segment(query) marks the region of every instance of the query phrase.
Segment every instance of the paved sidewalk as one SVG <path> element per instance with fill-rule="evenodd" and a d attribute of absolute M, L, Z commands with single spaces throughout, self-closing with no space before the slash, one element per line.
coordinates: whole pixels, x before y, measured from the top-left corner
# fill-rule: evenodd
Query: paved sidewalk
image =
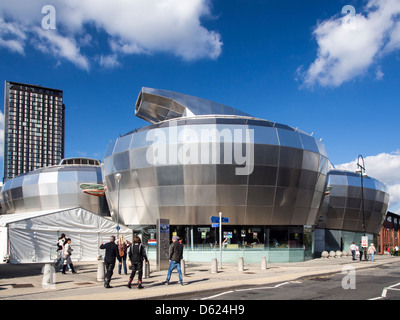
<path fill-rule="evenodd" d="M 143 280 L 144 289 L 136 289 L 136 277 L 130 290 L 126 286 L 130 273 L 119 275 L 116 266 L 111 284 L 113 288 L 105 289 L 102 282 L 97 281 L 97 262 L 80 262 L 73 263 L 78 274 L 73 274 L 69 271 L 65 276 L 58 271 L 55 276 L 55 288 L 43 288 L 42 283 L 43 276 L 42 271 L 44 264 L 0 264 L 0 300 L 120 300 L 143 299 L 170 299 L 174 298 L 189 299 L 193 294 L 206 293 L 211 295 L 216 290 L 222 290 L 240 287 L 249 287 L 296 280 L 302 277 L 341 272 L 344 265 L 350 265 L 357 269 L 374 267 L 379 265 L 399 262 L 400 258 L 386 255 L 377 255 L 374 262 L 368 261 L 352 261 L 351 257 L 331 258 L 321 258 L 299 263 L 280 263 L 268 264 L 267 270 L 261 270 L 261 264 L 244 264 L 244 271 L 238 271 L 237 264 L 223 264 L 223 268 L 215 274 L 211 274 L 211 264 L 187 262 L 183 287 L 178 282 L 178 275 L 174 269 L 169 286 L 164 285 L 167 271 L 152 271 L 149 278 Z M 155 269 L 155 261 L 150 261 L 151 269 Z"/>

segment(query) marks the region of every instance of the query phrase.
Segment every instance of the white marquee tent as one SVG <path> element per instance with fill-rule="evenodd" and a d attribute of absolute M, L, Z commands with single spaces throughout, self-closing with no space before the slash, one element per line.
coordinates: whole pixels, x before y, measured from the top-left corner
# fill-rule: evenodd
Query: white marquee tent
<path fill-rule="evenodd" d="M 73 261 L 96 261 L 99 255 L 104 256 L 105 252 L 99 248 L 100 244 L 108 242 L 111 235 L 117 235 L 117 223 L 113 221 L 81 208 L 73 208 L 56 211 L 31 212 L 14 214 L 0 215 L 0 263 L 4 263 L 3 259 L 8 256 L 10 263 L 33 263 L 37 262 L 44 263 L 54 261 L 57 257 L 57 240 L 63 232 L 67 238 L 71 238 L 71 245 L 74 250 L 71 257 Z M 119 234 L 124 236 L 125 239 L 132 242 L 133 233 L 132 229 L 120 224 Z"/>

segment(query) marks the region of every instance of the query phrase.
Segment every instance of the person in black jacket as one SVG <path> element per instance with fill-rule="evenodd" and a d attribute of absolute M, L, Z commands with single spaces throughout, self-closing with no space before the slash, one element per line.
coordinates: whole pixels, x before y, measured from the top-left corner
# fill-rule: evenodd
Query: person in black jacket
<path fill-rule="evenodd" d="M 167 277 L 165 284 L 168 286 L 172 271 L 176 268 L 178 272 L 179 280 L 180 284 L 183 285 L 183 281 L 182 276 L 180 262 L 183 258 L 183 246 L 179 241 L 178 242 L 179 238 L 178 236 L 173 236 L 169 251 L 170 251 L 170 262 Z"/>
<path fill-rule="evenodd" d="M 101 243 L 100 248 L 100 249 L 104 249 L 106 250 L 104 260 L 105 264 L 106 272 L 104 280 L 104 287 L 109 288 L 111 288 L 110 283 L 113 272 L 114 266 L 115 268 L 116 259 L 119 259 L 119 254 L 118 247 L 115 243 L 115 236 L 111 236 L 110 238 L 110 242 L 109 242 L 105 244 Z"/>
<path fill-rule="evenodd" d="M 136 271 L 138 271 L 138 287 L 139 289 L 143 288 L 142 284 L 143 266 L 143 260 L 145 260 L 147 265 L 149 263 L 144 246 L 141 244 L 141 240 L 139 237 L 135 237 L 133 243 L 130 247 L 129 253 L 129 257 L 131 261 L 132 267 L 132 271 L 128 284 L 127 283 L 128 288 L 131 288 L 131 284 L 135 275 Z"/>

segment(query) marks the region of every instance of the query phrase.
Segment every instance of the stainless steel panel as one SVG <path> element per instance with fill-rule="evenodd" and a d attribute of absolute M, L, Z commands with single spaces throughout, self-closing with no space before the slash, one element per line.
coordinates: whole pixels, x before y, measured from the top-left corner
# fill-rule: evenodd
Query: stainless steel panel
<path fill-rule="evenodd" d="M 281 187 L 277 187 L 276 189 L 275 202 L 275 208 L 284 207 L 294 207 L 296 203 L 298 189 L 296 188 Z"/>
<path fill-rule="evenodd" d="M 300 207 L 303 208 L 311 208 L 311 206 L 314 194 L 314 190 L 307 190 L 299 189 L 297 194 L 296 203 L 296 208 Z"/>
<path fill-rule="evenodd" d="M 299 187 L 299 186 L 301 171 L 300 169 L 295 169 L 283 167 L 280 167 L 278 171 L 277 186 L 292 187 Z"/>
<path fill-rule="evenodd" d="M 293 212 L 294 211 L 293 207 L 279 207 L 275 206 L 274 209 L 271 225 L 290 225 L 291 223 Z"/>
<path fill-rule="evenodd" d="M 256 166 L 258 165 L 254 166 L 253 172 L 249 175 L 249 185 L 261 185 L 259 186 L 265 185 L 274 186 L 276 185 L 277 173 L 277 167 L 267 166 Z"/>
<path fill-rule="evenodd" d="M 220 206 L 234 206 L 243 205 L 243 207 L 246 203 L 246 195 L 247 187 L 245 186 L 228 186 L 218 185 L 217 187 L 216 185 L 217 205 Z"/>
<path fill-rule="evenodd" d="M 236 175 L 236 170 L 237 166 L 235 165 L 216 165 L 216 181 L 217 185 L 230 185 L 234 186 L 241 185 L 245 185 L 247 184 L 248 176 L 246 175 Z"/>
<path fill-rule="evenodd" d="M 303 149 L 302 143 L 298 132 L 282 129 L 278 128 L 277 131 L 278 131 L 279 141 L 281 146 L 291 147 L 292 148 Z"/>
<path fill-rule="evenodd" d="M 249 186 L 248 189 L 247 201 L 247 205 L 252 206 L 270 206 L 272 207 L 274 203 L 275 193 L 275 187 Z"/>
<path fill-rule="evenodd" d="M 259 165 L 266 166 L 277 166 L 279 161 L 279 147 L 277 146 L 258 144 L 254 144 L 254 162 L 255 166 Z"/>
<path fill-rule="evenodd" d="M 299 188 L 302 189 L 311 190 L 315 190 L 316 184 L 317 184 L 318 174 L 319 176 L 318 172 L 311 171 L 307 170 L 301 170 L 301 173 L 299 183 Z"/>
<path fill-rule="evenodd" d="M 244 225 L 270 225 L 272 224 L 273 212 L 273 207 L 248 205 L 246 210 L 245 217 Z"/>
<path fill-rule="evenodd" d="M 184 186 L 161 186 L 157 188 L 158 196 L 158 201 L 160 206 L 185 206 Z M 161 218 L 166 218 L 163 216 L 161 216 Z"/>
<path fill-rule="evenodd" d="M 281 147 L 280 149 L 279 166 L 282 167 L 301 169 L 302 167 L 303 155 L 303 151 L 304 150 L 285 147 Z"/>
<path fill-rule="evenodd" d="M 133 187 L 137 186 L 138 187 L 146 187 L 157 186 L 157 182 L 155 170 L 155 167 L 147 167 L 149 168 L 144 168 L 133 170 L 131 170 L 131 175 L 132 183 Z"/>
<path fill-rule="evenodd" d="M 159 166 L 155 168 L 157 183 L 158 186 L 182 185 L 183 185 L 183 168 L 182 164 L 177 166 Z"/>
<path fill-rule="evenodd" d="M 114 169 L 116 172 L 123 171 L 130 167 L 130 160 L 129 151 L 127 150 L 113 155 L 113 163 Z"/>
<path fill-rule="evenodd" d="M 319 154 L 319 149 L 317 144 L 316 139 L 311 136 L 300 133 L 299 133 L 304 149 L 307 150 L 311 151 L 316 154 Z"/>
<path fill-rule="evenodd" d="M 185 185 L 216 185 L 216 165 L 183 165 L 184 175 L 184 181 Z"/>
<path fill-rule="evenodd" d="M 311 152 L 304 150 L 303 152 L 303 156 L 302 167 L 303 169 L 317 172 L 318 171 L 319 161 L 319 156 L 317 153 Z"/>
<path fill-rule="evenodd" d="M 295 207 L 291 218 L 290 225 L 306 225 L 308 221 L 308 218 L 310 214 L 310 209 L 308 208 L 303 208 Z"/>
<path fill-rule="evenodd" d="M 201 206 L 205 205 L 210 206 L 215 206 L 217 203 L 217 199 L 216 188 L 215 186 L 189 185 L 185 185 L 185 206 Z"/>
<path fill-rule="evenodd" d="M 218 212 L 217 207 L 208 205 L 209 204 L 204 204 L 200 206 L 186 206 L 186 216 L 181 218 L 181 222 L 177 223 L 178 224 L 182 225 L 182 224 L 186 224 L 191 225 L 189 224 L 198 225 L 210 225 L 210 217 L 213 216 L 218 215 Z M 185 221 L 185 223 L 182 223 L 182 221 Z"/>

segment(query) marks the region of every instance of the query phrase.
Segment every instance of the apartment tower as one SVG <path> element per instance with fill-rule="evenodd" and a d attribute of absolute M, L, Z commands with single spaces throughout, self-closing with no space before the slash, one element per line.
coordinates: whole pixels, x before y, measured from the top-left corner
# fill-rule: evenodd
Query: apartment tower
<path fill-rule="evenodd" d="M 64 158 L 65 124 L 65 106 L 63 103 L 63 90 L 46 88 L 39 85 L 32 85 L 7 81 L 5 82 L 4 125 L 4 162 L 3 181 L 19 175 L 39 168 L 57 164 Z"/>

